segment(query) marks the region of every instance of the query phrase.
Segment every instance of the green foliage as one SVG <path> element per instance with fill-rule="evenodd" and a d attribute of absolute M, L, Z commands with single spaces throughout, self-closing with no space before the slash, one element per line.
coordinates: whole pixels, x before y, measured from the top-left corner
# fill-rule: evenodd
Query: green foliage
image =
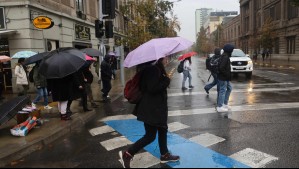
<path fill-rule="evenodd" d="M 130 20 L 128 23 L 127 37 L 125 38 L 124 42 L 130 49 L 134 49 L 143 43 L 153 38 L 168 37 L 178 36 L 176 32 L 180 30 L 180 26 L 176 16 L 173 16 L 172 7 L 173 9 L 173 3 L 168 1 L 160 0 L 151 0 L 149 1 L 142 1 L 138 2 L 134 1 L 130 1 L 128 4 L 121 7 L 121 12 Z M 171 17 L 167 17 L 170 13 Z"/>
<path fill-rule="evenodd" d="M 292 4 L 295 6 L 299 6 L 299 0 L 291 0 Z"/>
<path fill-rule="evenodd" d="M 209 38 L 208 38 L 206 34 L 207 34 L 207 30 L 205 30 L 202 26 L 200 30 L 200 31 L 197 36 L 196 45 L 196 51 L 199 53 L 206 54 L 210 53 L 213 49 L 213 45 Z"/>

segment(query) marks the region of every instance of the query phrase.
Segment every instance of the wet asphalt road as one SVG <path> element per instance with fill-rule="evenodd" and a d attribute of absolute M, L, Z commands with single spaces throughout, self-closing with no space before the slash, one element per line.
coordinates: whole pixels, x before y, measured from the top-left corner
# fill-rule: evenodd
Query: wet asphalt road
<path fill-rule="evenodd" d="M 241 74 L 233 79 L 233 92 L 231 97 L 230 104 L 233 108 L 233 111 L 227 114 L 209 113 L 204 113 L 214 109 L 217 95 L 214 88 L 209 96 L 206 95 L 203 88 L 210 74 L 205 69 L 204 60 L 197 58 L 193 58 L 193 83 L 195 89 L 187 91 L 183 94 L 181 90 L 181 75 L 175 72 L 169 90 L 169 110 L 170 112 L 169 123 L 178 122 L 190 126 L 186 129 L 177 131 L 174 133 L 184 138 L 192 138 L 198 135 L 209 133 L 225 139 L 225 141 L 209 146 L 208 148 L 226 156 L 229 156 L 237 152 L 250 148 L 267 154 L 276 158 L 265 165 L 266 168 L 299 167 L 299 146 L 298 142 L 299 138 L 298 128 L 299 112 L 299 81 L 298 70 L 284 69 L 258 68 L 254 71 L 252 79 L 246 79 L 245 75 Z M 97 116 L 83 128 L 75 130 L 70 134 L 32 154 L 8 167 L 38 167 L 103 168 L 118 168 L 122 167 L 118 160 L 118 151 L 126 149 L 127 146 L 108 151 L 101 144 L 101 142 L 117 137 L 123 136 L 118 132 L 114 132 L 93 136 L 89 132 L 88 130 L 107 125 L 101 119 L 108 116 L 126 115 L 131 113 L 133 106 L 129 104 L 121 97 L 114 102 L 97 109 Z M 176 68 L 177 62 L 173 62 L 168 66 L 168 72 Z M 186 110 L 186 114 L 179 115 L 171 114 L 179 110 L 181 111 Z M 150 167 L 161 168 L 170 167 L 167 165 L 158 164 Z"/>

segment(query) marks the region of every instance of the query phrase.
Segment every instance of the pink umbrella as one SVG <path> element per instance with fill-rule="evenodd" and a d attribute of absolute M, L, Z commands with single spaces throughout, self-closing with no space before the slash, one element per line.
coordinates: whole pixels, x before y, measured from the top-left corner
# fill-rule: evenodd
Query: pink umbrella
<path fill-rule="evenodd" d="M 173 38 L 161 38 L 153 39 L 143 44 L 131 52 L 129 53 L 124 62 L 124 67 L 130 68 L 131 67 L 144 63 L 152 61 L 159 60 L 159 59 L 178 52 L 187 49 L 193 45 L 193 43 L 183 38 L 180 38 L 177 37 Z"/>
<path fill-rule="evenodd" d="M 0 63 L 6 62 L 11 60 L 11 58 L 7 56 L 0 56 Z"/>
<path fill-rule="evenodd" d="M 86 57 L 86 61 L 95 61 L 97 60 L 87 55 L 84 57 Z"/>

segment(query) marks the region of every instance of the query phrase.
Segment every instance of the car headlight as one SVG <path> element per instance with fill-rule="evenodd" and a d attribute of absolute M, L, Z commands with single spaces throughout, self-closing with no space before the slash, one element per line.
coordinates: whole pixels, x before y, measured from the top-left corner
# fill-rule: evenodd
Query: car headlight
<path fill-rule="evenodd" d="M 248 64 L 253 64 L 253 61 L 248 61 Z"/>

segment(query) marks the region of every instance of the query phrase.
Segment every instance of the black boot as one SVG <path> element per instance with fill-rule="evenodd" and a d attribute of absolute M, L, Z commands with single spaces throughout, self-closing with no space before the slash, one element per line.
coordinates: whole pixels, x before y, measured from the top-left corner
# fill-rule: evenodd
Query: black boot
<path fill-rule="evenodd" d="M 61 113 L 61 120 L 63 121 L 67 121 L 71 120 L 71 116 L 70 118 L 67 114 L 63 114 L 63 116 Z"/>

